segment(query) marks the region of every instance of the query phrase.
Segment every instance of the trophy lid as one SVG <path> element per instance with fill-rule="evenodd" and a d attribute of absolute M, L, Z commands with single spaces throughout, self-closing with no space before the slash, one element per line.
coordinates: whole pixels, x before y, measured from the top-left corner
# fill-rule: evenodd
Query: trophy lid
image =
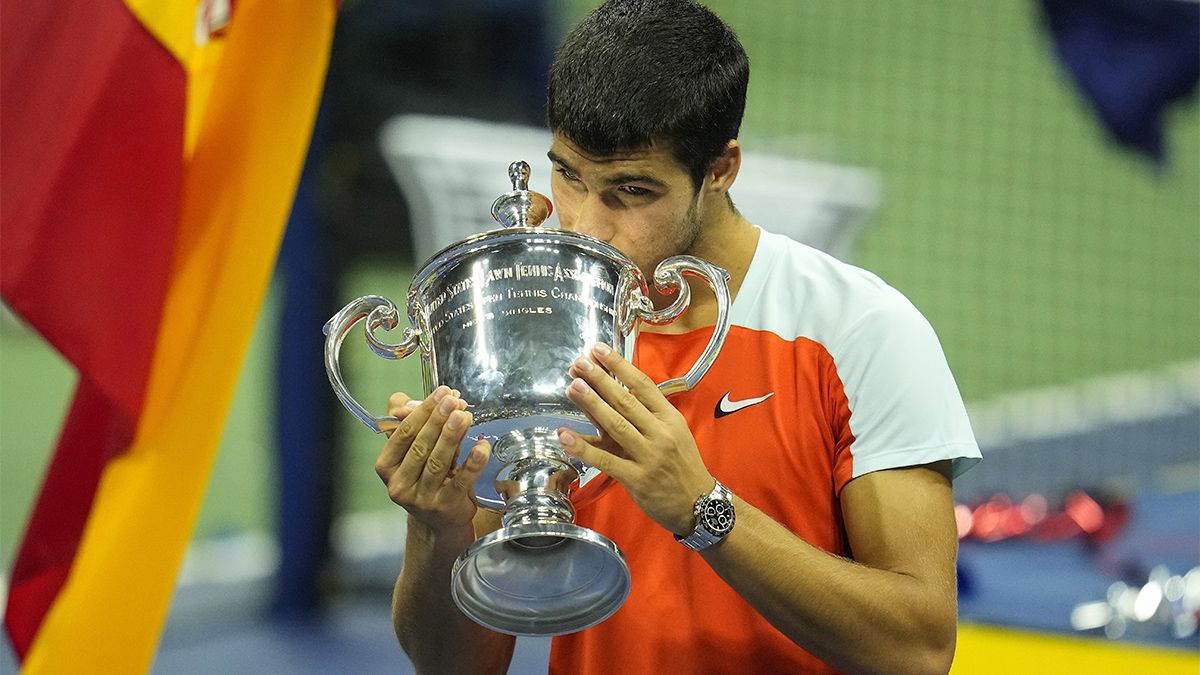
<path fill-rule="evenodd" d="M 584 253 L 594 260 L 602 260 L 615 266 L 633 268 L 643 286 L 645 282 L 630 259 L 610 244 L 586 234 L 547 227 L 540 227 L 552 212 L 553 206 L 546 196 L 528 189 L 530 165 L 523 161 L 516 161 L 509 165 L 508 174 L 514 189 L 501 195 L 494 202 L 490 213 L 503 227 L 477 234 L 443 248 L 424 262 L 418 269 L 410 285 L 409 296 L 419 294 L 420 290 L 436 284 L 439 277 L 448 269 L 476 256 L 502 247 L 519 246 L 568 245 Z"/>

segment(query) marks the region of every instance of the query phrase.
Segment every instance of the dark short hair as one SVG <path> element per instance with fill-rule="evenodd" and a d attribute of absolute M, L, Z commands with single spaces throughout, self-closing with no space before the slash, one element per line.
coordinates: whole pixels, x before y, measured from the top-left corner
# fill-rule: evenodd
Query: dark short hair
<path fill-rule="evenodd" d="M 730 139 L 737 138 L 744 110 L 749 73 L 748 59 L 735 33 L 708 9 L 690 0 L 610 0 L 590 14 L 568 34 L 555 56 L 549 73 L 547 119 L 550 130 L 562 134 L 590 154 L 603 155 L 665 143 L 691 177 L 696 190 Z"/>

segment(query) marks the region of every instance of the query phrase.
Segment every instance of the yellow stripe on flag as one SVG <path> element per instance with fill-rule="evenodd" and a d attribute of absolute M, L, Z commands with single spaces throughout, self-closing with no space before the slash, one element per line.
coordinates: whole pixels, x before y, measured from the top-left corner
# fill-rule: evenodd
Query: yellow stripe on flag
<path fill-rule="evenodd" d="M 44 622 L 24 665 L 27 673 L 145 672 L 152 662 L 180 564 L 200 506 L 242 361 L 267 287 L 304 158 L 324 78 L 335 15 L 333 2 L 238 0 L 198 133 L 194 152 L 186 169 L 179 241 L 144 408 L 132 448 L 106 468 L 70 578 Z"/>

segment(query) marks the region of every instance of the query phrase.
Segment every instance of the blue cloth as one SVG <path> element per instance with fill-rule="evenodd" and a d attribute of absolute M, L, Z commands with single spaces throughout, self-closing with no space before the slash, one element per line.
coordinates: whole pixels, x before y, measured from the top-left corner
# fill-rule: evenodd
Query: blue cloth
<path fill-rule="evenodd" d="M 1167 105 L 1193 94 L 1200 79 L 1200 3 L 1183 0 L 1041 0 L 1045 18 L 1060 58 L 1115 140 L 1144 154 L 1160 164 L 1166 160 L 1162 129 L 1162 114 Z"/>

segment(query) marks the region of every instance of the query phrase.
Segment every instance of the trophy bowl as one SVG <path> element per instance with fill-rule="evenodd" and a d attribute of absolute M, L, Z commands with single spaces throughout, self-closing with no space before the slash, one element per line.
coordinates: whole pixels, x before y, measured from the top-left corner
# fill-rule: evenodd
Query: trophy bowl
<path fill-rule="evenodd" d="M 515 161 L 508 172 L 514 187 L 493 204 L 492 215 L 506 227 L 477 235 L 443 249 L 421 267 L 410 284 L 405 304 L 409 323 L 399 344 L 384 343 L 375 333 L 399 325 L 399 311 L 389 299 L 371 294 L 352 301 L 325 324 L 325 362 L 332 386 L 347 409 L 377 433 L 394 428 L 397 418 L 371 415 L 346 389 L 338 362 L 342 341 L 355 325 L 365 320 L 366 343 L 379 355 L 394 360 L 420 352 L 426 396 L 441 384 L 460 391 L 474 418 L 457 460 L 463 462 L 477 437 L 491 441 L 492 454 L 474 487 L 477 506 L 502 512 L 502 528 L 479 538 L 457 560 L 451 573 L 452 597 L 462 612 L 487 628 L 515 635 L 555 635 L 574 632 L 605 620 L 621 606 L 630 589 L 629 569 L 619 548 L 605 536 L 573 523 L 577 504 L 571 500 L 578 487 L 596 472 L 563 452 L 555 430 L 565 426 L 586 435 L 597 432 L 586 416 L 566 396 L 569 366 L 599 341 L 610 345 L 624 357 L 631 357 L 640 323 L 664 325 L 682 315 L 691 301 L 685 275 L 701 278 L 714 290 L 718 304 L 718 324 L 704 352 L 688 373 L 658 385 L 667 396 L 691 389 L 715 360 L 729 327 L 728 273 L 691 255 L 668 258 L 655 269 L 654 282 L 661 293 L 677 295 L 668 308 L 654 310 L 643 274 L 631 260 L 606 242 L 578 233 L 537 227 L 553 209 L 548 199 L 527 189 L 529 165 Z"/>

